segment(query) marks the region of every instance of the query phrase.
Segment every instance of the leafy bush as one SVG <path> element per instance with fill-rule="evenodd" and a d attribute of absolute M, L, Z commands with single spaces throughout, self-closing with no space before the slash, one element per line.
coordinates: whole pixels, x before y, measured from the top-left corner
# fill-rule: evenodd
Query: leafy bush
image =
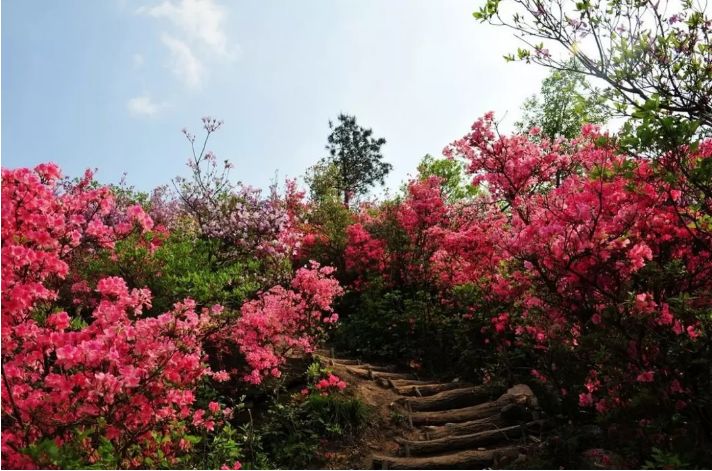
<path fill-rule="evenodd" d="M 265 453 L 277 467 L 298 468 L 312 468 L 322 465 L 324 457 L 320 451 L 325 440 L 354 440 L 366 426 L 370 413 L 366 406 L 357 398 L 346 396 L 342 391 L 346 388 L 346 384 L 328 369 L 315 362 L 310 365 L 307 371 L 308 386 L 299 393 L 291 395 L 286 402 L 275 402 L 268 411 L 265 422 L 257 429 Z"/>
<path fill-rule="evenodd" d="M 353 398 L 341 397 L 337 395 L 311 395 L 307 400 L 305 407 L 316 425 L 316 429 L 326 436 L 338 438 L 346 436 L 353 437 L 362 430 L 367 422 L 368 415 L 368 411 L 365 406 L 360 400 Z"/>

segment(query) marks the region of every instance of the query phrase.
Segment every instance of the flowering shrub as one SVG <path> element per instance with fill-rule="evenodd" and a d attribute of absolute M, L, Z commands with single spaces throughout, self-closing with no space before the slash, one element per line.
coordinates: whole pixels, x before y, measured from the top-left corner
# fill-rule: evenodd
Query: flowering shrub
<path fill-rule="evenodd" d="M 132 206 L 123 213 L 118 210 L 107 188 L 90 188 L 90 173 L 76 185 L 59 185 L 60 170 L 52 164 L 43 164 L 33 169 L 2 170 L 2 329 L 3 466 L 32 467 L 43 462 L 34 462 L 22 451 L 51 437 L 57 445 L 75 444 L 88 462 L 99 460 L 97 437 L 103 437 L 113 451 L 117 466 L 136 465 L 159 452 L 171 455 L 177 451 L 178 442 L 159 442 L 156 434 L 170 435 L 185 427 L 182 422 L 195 414 L 193 388 L 207 371 L 202 361 L 202 349 L 196 333 L 207 320 L 209 313 L 198 314 L 190 302 L 176 304 L 173 311 L 154 318 L 141 318 L 142 311 L 151 304 L 150 292 L 140 289 L 129 290 L 122 278 L 113 277 L 101 279 L 95 288 L 99 298 L 92 311 L 90 324 L 79 329 L 67 312 L 53 304 L 57 297 L 55 286 L 71 272 L 71 262 L 85 253 L 91 254 L 100 249 L 113 247 L 117 240 L 134 230 L 147 231 L 153 223 L 140 207 Z M 211 426 L 211 420 L 201 425 Z"/>
<path fill-rule="evenodd" d="M 327 327 L 336 322 L 338 318 L 332 307 L 335 298 L 341 295 L 343 291 L 337 280 L 333 279 L 334 268 L 321 266 L 313 261 L 310 266 L 298 269 L 288 289 L 281 286 L 276 286 L 261 294 L 254 300 L 246 302 L 241 309 L 241 316 L 232 325 L 222 328 L 210 338 L 218 345 L 224 356 L 238 349 L 245 358 L 249 371 L 244 377 L 245 381 L 259 385 L 266 376 L 281 377 L 280 366 L 285 362 L 288 355 L 300 352 L 311 352 Z"/>
<path fill-rule="evenodd" d="M 348 244 L 345 250 L 346 266 L 347 269 L 354 270 L 363 274 L 371 270 L 377 273 L 385 271 L 387 262 L 385 251 L 385 243 L 373 237 L 364 227 L 360 222 L 347 227 L 347 238 Z"/>
<path fill-rule="evenodd" d="M 463 324 L 462 290 L 452 291 L 453 284 L 445 277 L 460 276 L 467 273 L 464 268 L 453 270 L 454 261 L 443 249 L 455 244 L 449 227 L 473 219 L 461 198 L 448 204 L 444 178 L 424 175 L 408 184 L 403 197 L 364 210 L 358 215 L 359 221 L 347 228 L 348 244 L 345 251 L 346 267 L 356 279 L 353 285 L 355 289 L 344 301 L 352 315 L 345 318 L 341 325 L 336 341 L 339 347 L 355 352 L 364 357 L 386 358 L 407 364 L 411 362 L 427 364 L 429 368 L 443 372 L 477 355 L 467 343 L 473 329 L 471 323 Z M 478 262 L 486 265 L 488 260 L 484 259 Z"/>
<path fill-rule="evenodd" d="M 585 357 L 594 353 L 580 347 L 583 336 L 616 332 L 624 346 L 621 356 L 609 351 L 605 366 L 591 357 L 580 359 L 596 370 L 606 371 L 597 386 L 588 388 L 585 403 L 603 411 L 626 402 L 624 388 L 638 390 L 638 383 L 652 383 L 656 370 L 664 389 L 681 379 L 685 372 L 664 360 L 660 341 L 688 349 L 702 335 L 703 310 L 710 305 L 712 239 L 709 225 L 703 222 L 710 209 L 710 199 L 697 200 L 692 193 L 682 200 L 683 178 L 673 183 L 655 162 L 622 156 L 593 128 L 585 128 L 581 138 L 566 145 L 560 142 L 535 145 L 522 136 L 495 138 L 491 130 L 492 116 L 488 116 L 474 124 L 472 132 L 448 149 L 468 158 L 476 180 L 485 182 L 493 200 L 491 210 L 506 216 L 506 232 L 489 239 L 481 238 L 480 244 L 491 245 L 507 262 L 500 288 L 494 285 L 492 293 L 503 298 L 519 297 L 513 304 L 520 319 L 512 326 L 517 334 L 545 348 L 556 343 Z M 687 158 L 702 161 L 712 156 L 710 143 L 705 141 L 697 152 L 691 152 Z M 681 295 L 690 300 L 681 304 Z"/>
<path fill-rule="evenodd" d="M 313 393 L 325 396 L 330 394 L 344 391 L 348 384 L 338 376 L 334 374 L 330 368 L 324 367 L 318 361 L 314 361 L 307 369 L 306 374 L 308 382 L 308 386 L 301 390 L 301 396 L 307 396 Z"/>
<path fill-rule="evenodd" d="M 147 203 L 149 215 L 155 223 L 163 226 L 172 231 L 181 228 L 181 223 L 185 223 L 185 215 L 181 207 L 180 201 L 174 197 L 170 189 L 166 184 L 153 189 Z"/>
<path fill-rule="evenodd" d="M 362 430 L 367 423 L 369 412 L 365 405 L 358 398 L 346 396 L 346 383 L 331 372 L 329 368 L 322 367 L 318 362 L 313 362 L 306 371 L 308 383 L 298 394 L 292 394 L 288 401 L 277 402 L 268 410 L 267 417 L 259 432 L 267 444 L 267 452 L 274 457 L 275 467 L 299 466 L 305 468 L 323 468 L 328 456 L 323 450 L 331 445 L 342 446 L 346 442 L 353 440 L 358 432 Z"/>
<path fill-rule="evenodd" d="M 244 354 L 256 378 L 266 370 L 276 377 L 288 348 L 311 349 L 324 326 L 338 320 L 330 305 L 342 289 L 331 276 L 333 269 L 314 264 L 297 272 L 289 290 L 277 286 L 254 301 L 244 304 L 241 318 L 227 317 L 221 305 L 199 308 L 191 298 L 174 304 L 168 312 L 148 316 L 153 300 L 148 288 L 131 288 L 123 278 L 115 276 L 84 278 L 88 261 L 106 255 L 114 258 L 116 246 L 124 241 L 140 241 L 153 228 L 153 220 L 137 205 L 118 205 L 109 188 L 92 185 L 90 172 L 75 184 L 63 182 L 58 168 L 51 163 L 31 169 L 2 170 L 2 446 L 4 467 L 21 468 L 56 466 L 150 467 L 159 463 L 174 468 L 186 458 L 201 435 L 220 433 L 232 412 L 215 401 L 199 400 L 199 387 L 209 380 L 226 381 L 230 377 L 225 371 L 211 372 L 204 347 L 204 338 L 223 325 Z M 233 449 L 224 456 L 234 458 L 237 451 Z"/>
<path fill-rule="evenodd" d="M 285 197 L 280 197 L 274 184 L 270 189 L 270 196 L 263 198 L 260 190 L 239 183 L 235 184 L 230 181 L 229 174 L 233 164 L 226 160 L 219 165 L 214 153 L 205 149 L 211 135 L 221 127 L 222 122 L 207 117 L 202 120 L 206 134 L 200 152 L 196 152 L 195 136 L 184 130 L 185 135 L 191 145 L 192 155 L 187 164 L 191 171 L 191 180 L 179 177 L 174 180 L 182 210 L 194 219 L 202 235 L 220 242 L 219 255 L 223 261 L 246 255 L 275 258 L 295 256 L 301 243 L 302 234 L 297 230 L 298 223 L 297 219 L 304 193 L 297 190 L 295 181 L 286 181 Z M 165 197 L 158 199 L 157 210 L 164 212 L 171 206 Z"/>
<path fill-rule="evenodd" d="M 357 273 L 363 278 L 382 276 L 392 285 L 399 285 L 427 282 L 431 281 L 428 267 L 432 253 L 439 247 L 441 240 L 437 228 L 447 225 L 448 209 L 444 200 L 440 177 L 432 176 L 422 180 L 416 180 L 409 183 L 406 196 L 403 200 L 384 204 L 375 215 L 369 213 L 368 209 L 360 214 L 360 221 L 348 227 L 347 231 L 348 241 L 345 254 L 347 268 Z"/>
<path fill-rule="evenodd" d="M 424 354 L 440 335 L 452 340 L 437 351 L 441 358 L 450 350 L 481 353 L 471 356 L 479 368 L 489 359 L 510 362 L 505 371 L 532 371 L 531 378 L 554 393 L 571 414 L 588 413 L 617 422 L 619 433 L 641 433 L 652 447 L 690 432 L 691 428 L 709 426 L 710 357 L 705 343 L 712 321 L 709 316 L 712 299 L 712 195 L 710 188 L 712 140 L 678 148 L 654 159 L 620 154 L 613 138 L 588 125 L 575 140 L 532 140 L 527 135 L 501 136 L 495 133 L 492 113 L 474 123 L 471 132 L 445 149 L 446 156 L 465 160 L 479 193 L 471 199 L 449 202 L 443 199 L 437 178 L 410 182 L 405 197 L 370 210 L 348 229 L 347 267 L 359 275 L 358 318 L 347 319 L 344 332 L 354 336 L 367 324 L 377 325 L 381 336 L 400 346 L 387 352 L 401 361 L 407 353 Z M 427 324 L 427 339 L 414 334 Z M 647 433 L 656 427 L 666 433 Z"/>
<path fill-rule="evenodd" d="M 324 378 L 319 381 L 314 385 L 315 389 L 323 395 L 327 395 L 332 392 L 339 392 L 344 390 L 347 386 L 347 384 L 337 376 L 333 374 L 329 374 L 326 378 Z"/>
<path fill-rule="evenodd" d="M 484 185 L 490 194 L 485 220 L 501 221 L 496 229 L 482 235 L 476 243 L 498 254 L 486 300 L 500 305 L 503 312 L 491 318 L 496 331 L 512 331 L 518 345 L 549 353 L 538 357 L 540 380 L 551 379 L 565 396 L 579 390 L 578 405 L 604 416 L 625 411 L 639 417 L 672 416 L 670 412 L 699 407 L 706 401 L 709 376 L 687 362 L 699 354 L 709 363 L 703 343 L 710 327 L 709 308 L 712 303 L 712 229 L 710 222 L 712 199 L 699 179 L 702 169 L 708 167 L 712 153 L 712 141 L 704 141 L 697 147 L 683 147 L 653 160 L 617 154 L 613 139 L 586 125 L 577 140 L 533 143 L 524 136 L 496 137 L 492 129 L 492 114 L 474 123 L 472 131 L 445 151 L 468 159 L 474 179 Z M 648 396 L 656 399 L 656 409 L 640 407 Z M 683 167 L 689 171 L 669 171 Z"/>

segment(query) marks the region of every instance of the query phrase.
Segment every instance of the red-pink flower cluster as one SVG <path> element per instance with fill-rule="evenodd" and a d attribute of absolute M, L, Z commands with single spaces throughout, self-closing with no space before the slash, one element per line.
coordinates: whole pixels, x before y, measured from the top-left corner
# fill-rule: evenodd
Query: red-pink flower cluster
<path fill-rule="evenodd" d="M 197 313 L 191 301 L 176 304 L 172 311 L 153 318 L 141 318 L 144 308 L 150 307 L 151 295 L 146 289 L 129 290 L 123 279 L 115 277 L 101 279 L 96 286 L 99 301 L 91 312 L 73 316 L 86 322 L 85 327 L 71 328 L 71 315 L 54 307 L 58 283 L 70 273 L 73 260 L 113 246 L 114 242 L 134 230 L 145 231 L 151 228 L 152 221 L 137 205 L 121 210 L 115 206 L 112 194 L 106 187 L 90 187 L 90 172 L 78 184 L 59 186 L 59 168 L 51 164 L 43 164 L 34 169 L 2 170 L 2 405 L 3 423 L 2 446 L 4 467 L 27 468 L 36 464 L 21 450 L 43 439 L 52 438 L 57 445 L 76 439 L 80 432 L 90 437 L 105 436 L 119 452 L 121 465 L 139 465 L 141 459 L 159 452 L 170 457 L 175 451 L 172 443 L 157 443 L 155 434 L 169 433 L 183 419 L 193 416 L 195 399 L 193 389 L 207 372 L 199 333 L 212 316 L 210 312 Z M 79 443 L 89 462 L 95 458 L 98 441 L 90 439 Z"/>
<path fill-rule="evenodd" d="M 314 384 L 314 388 L 318 391 L 323 395 L 328 395 L 329 393 L 342 391 L 347 388 L 347 384 L 343 380 L 336 375 L 332 374 L 328 374 L 327 378 L 323 378 Z"/>
<path fill-rule="evenodd" d="M 478 197 L 450 204 L 442 199 L 439 180 L 434 177 L 409 183 L 406 197 L 360 214 L 360 222 L 349 227 L 346 266 L 364 279 L 378 275 L 392 285 L 438 286 L 444 303 L 452 286 L 472 284 L 480 295 L 467 310 L 462 320 L 489 318 L 480 331 L 497 339 L 500 349 L 529 345 L 537 351 L 566 350 L 566 362 L 578 362 L 577 371 L 597 370 L 598 387 L 581 392 L 581 405 L 594 406 L 598 412 L 625 405 L 640 387 L 668 388 L 674 380 L 684 385 L 686 365 L 669 360 L 664 353 L 673 347 L 682 353 L 706 334 L 702 312 L 712 304 L 712 231 L 708 222 L 712 209 L 709 188 L 687 177 L 712 157 L 712 140 L 703 141 L 696 149 L 682 148 L 654 160 L 619 154 L 611 138 L 592 126 L 586 126 L 578 139 L 533 142 L 528 135 L 500 136 L 495 131 L 492 113 L 474 123 L 471 132 L 445 149 L 446 156 L 468 160 L 474 183 L 481 185 Z M 595 355 L 588 349 L 597 335 L 623 344 L 608 355 Z M 556 378 L 561 368 L 553 362 L 536 370 L 539 378 Z M 566 385 L 582 390 L 583 383 Z"/>
<path fill-rule="evenodd" d="M 276 286 L 261 294 L 254 300 L 246 302 L 241 309 L 241 316 L 233 325 L 223 328 L 210 338 L 227 354 L 236 346 L 244 357 L 250 370 L 244 376 L 244 380 L 259 385 L 266 376 L 278 377 L 282 375 L 280 369 L 288 356 L 303 352 L 311 352 L 327 327 L 338 320 L 338 316 L 333 310 L 334 299 L 342 294 L 343 290 L 333 275 L 334 269 L 330 267 L 321 267 L 317 262 L 311 262 L 309 267 L 300 268 L 296 273 L 289 288 Z"/>
<path fill-rule="evenodd" d="M 239 347 L 248 362 L 247 380 L 258 384 L 264 374 L 278 376 L 286 355 L 295 350 L 311 351 L 324 328 L 338 319 L 331 303 L 343 292 L 330 269 L 314 263 L 297 271 L 288 290 L 278 286 L 243 305 L 239 319 L 224 316 L 222 306 L 199 309 L 191 299 L 176 303 L 171 311 L 154 317 L 143 317 L 144 310 L 151 307 L 151 293 L 146 289 L 130 289 L 121 277 L 104 277 L 95 282 L 83 279 L 77 267 L 103 250 L 112 250 L 116 241 L 135 233 L 144 233 L 152 229 L 152 219 L 137 205 L 117 205 L 109 188 L 91 185 L 91 172 L 76 184 L 61 183 L 59 169 L 50 163 L 33 169 L 2 170 L 2 446 L 4 467 L 27 468 L 38 466 L 24 450 L 47 439 L 59 446 L 78 447 L 87 462 L 98 460 L 97 448 L 105 438 L 114 447 L 118 466 L 142 467 L 143 460 L 160 456 L 172 463 L 190 448 L 190 442 L 177 438 L 193 429 L 211 431 L 232 412 L 213 401 L 204 409 L 196 407 L 196 387 L 208 377 L 218 382 L 230 379 L 226 371 L 210 372 L 203 344 L 207 335 L 228 337 Z M 69 292 L 73 300 L 67 305 L 59 305 L 59 289 Z M 298 194 L 289 200 L 297 204 Z"/>
<path fill-rule="evenodd" d="M 425 265 L 429 266 L 431 257 L 442 245 L 442 228 L 448 225 L 449 209 L 444 202 L 440 178 L 434 176 L 421 180 L 409 182 L 407 197 L 401 202 L 382 208 L 380 213 L 373 215 L 367 210 L 358 215 L 361 221 L 346 228 L 348 244 L 345 250 L 346 267 L 366 279 L 370 275 L 381 275 L 393 284 L 407 283 L 415 280 L 430 281 L 432 274 Z M 379 228 L 390 226 L 403 232 L 404 237 L 396 246 L 390 245 L 388 239 L 379 233 Z"/>
<path fill-rule="evenodd" d="M 382 241 L 375 238 L 365 229 L 364 225 L 360 223 L 356 223 L 347 228 L 347 232 L 348 244 L 345 250 L 346 267 L 350 270 L 355 270 L 361 272 L 365 272 L 371 270 L 381 271 L 385 269 L 387 261 L 385 253 L 385 245 Z"/>
<path fill-rule="evenodd" d="M 703 334 L 694 312 L 712 303 L 712 233 L 701 219 L 710 213 L 711 201 L 697 190 L 680 169 L 693 167 L 712 156 L 712 141 L 704 141 L 695 152 L 683 149 L 661 157 L 657 166 L 647 159 L 620 155 L 595 128 L 588 125 L 578 140 L 534 143 L 524 135 L 496 137 L 491 113 L 475 123 L 470 133 L 447 148 L 445 153 L 467 159 L 476 183 L 481 183 L 489 194 L 479 199 L 486 203 L 473 220 L 475 224 L 451 225 L 437 256 L 449 270 L 473 264 L 475 270 L 453 270 L 470 275 L 472 284 L 488 283 L 488 299 L 516 309 L 518 316 L 504 319 L 501 314 L 491 318 L 495 332 L 511 327 L 521 340 L 527 339 L 542 347 L 565 345 L 573 355 L 588 355 L 581 348 L 581 335 L 619 335 L 630 338 L 631 332 L 642 332 L 631 338 L 624 358 L 610 357 L 610 363 L 593 365 L 605 372 L 597 377 L 601 387 L 589 388 L 580 397 L 581 406 L 595 405 L 599 412 L 624 403 L 625 387 L 633 391 L 642 383 L 678 381 L 685 365 L 667 365 L 660 342 L 663 338 L 672 346 L 696 339 Z M 667 264 L 679 264 L 685 275 L 661 285 L 651 270 L 659 270 Z M 683 294 L 691 299 L 690 305 L 673 307 L 676 297 Z M 492 264 L 488 267 L 476 264 L 483 254 Z M 467 281 L 460 275 L 456 283 Z M 487 230 L 477 230 L 481 223 Z"/>
<path fill-rule="evenodd" d="M 221 466 L 220 470 L 238 470 L 242 469 L 242 464 L 238 461 L 237 461 L 230 466 L 226 465 Z"/>

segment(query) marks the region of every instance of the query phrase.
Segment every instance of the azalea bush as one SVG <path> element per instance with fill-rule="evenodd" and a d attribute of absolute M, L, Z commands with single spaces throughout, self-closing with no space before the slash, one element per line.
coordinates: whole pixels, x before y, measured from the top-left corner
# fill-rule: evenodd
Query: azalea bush
<path fill-rule="evenodd" d="M 499 137 L 494 134 L 492 114 L 476 122 L 471 132 L 446 150 L 468 158 L 476 181 L 484 184 L 488 190 L 491 218 L 499 218 L 500 224 L 482 244 L 492 246 L 499 257 L 489 297 L 507 306 L 504 328 L 516 333 L 516 342 L 541 352 L 537 359 L 541 368 L 533 372 L 541 382 L 551 382 L 563 397 L 578 401 L 578 406 L 608 418 L 625 411 L 621 427 L 634 417 L 642 431 L 662 419 L 666 433 L 649 436 L 656 445 L 690 432 L 690 427 L 709 427 L 709 368 L 711 359 L 705 342 L 710 326 L 712 250 L 711 199 L 699 177 L 707 171 L 712 153 L 712 141 L 681 147 L 652 160 L 618 154 L 614 140 L 590 126 L 584 128 L 582 136 L 572 141 L 544 141 L 536 146 L 524 136 Z M 683 165 L 688 171 L 670 171 Z"/>
<path fill-rule="evenodd" d="M 150 270 L 162 268 L 156 252 L 167 236 L 166 228 L 155 228 L 152 219 L 139 204 L 124 205 L 108 187 L 95 184 L 90 172 L 74 183 L 61 178 L 58 166 L 43 163 L 34 169 L 2 169 L 2 436 L 3 466 L 15 468 L 50 467 L 174 467 L 196 462 L 196 444 L 228 441 L 232 407 L 239 404 L 238 396 L 217 401 L 212 385 L 231 379 L 229 371 L 211 370 L 206 348 L 218 331 L 235 344 L 251 369 L 233 372 L 238 376 L 254 377 L 266 369 L 275 377 L 290 348 L 312 349 L 322 326 L 338 319 L 330 305 L 341 289 L 328 268 L 315 265 L 298 270 L 288 290 L 277 285 L 257 300 L 245 303 L 238 316 L 219 305 L 199 306 L 190 298 L 175 302 L 166 312 L 152 312 L 152 293 L 144 287 L 129 286 L 125 278 L 102 272 L 102 268 L 130 267 L 133 286 L 155 275 Z M 239 466 L 239 448 L 232 447 L 223 454 L 229 467 Z M 269 366 L 261 363 L 265 353 L 269 351 Z M 135 261 L 157 262 L 147 266 Z"/>
<path fill-rule="evenodd" d="M 286 181 L 283 193 L 273 184 L 266 196 L 259 190 L 231 180 L 229 161 L 218 163 L 217 157 L 207 147 L 210 138 L 223 124 L 207 116 L 203 120 L 204 138 L 199 148 L 195 136 L 184 130 L 192 151 L 187 166 L 190 173 L 188 178 L 176 177 L 172 187 L 160 186 L 148 195 L 136 191 L 124 184 L 112 188 L 121 206 L 140 205 L 156 224 L 151 233 L 140 236 L 151 241 L 142 241 L 136 236 L 119 243 L 111 253 L 105 251 L 86 261 L 81 276 L 95 281 L 105 275 L 122 276 L 131 287 L 149 287 L 153 294 L 152 314 L 169 310 L 176 298 L 191 297 L 201 307 L 220 304 L 231 310 L 239 310 L 243 303 L 262 290 L 290 282 L 295 267 L 309 262 L 309 257 L 301 256 L 301 241 L 308 227 L 305 223 L 306 205 L 303 201 L 303 194 L 292 180 Z"/>
<path fill-rule="evenodd" d="M 342 289 L 337 280 L 332 277 L 334 269 L 330 267 L 321 267 L 317 262 L 312 262 L 311 266 L 298 269 L 288 289 L 279 285 L 259 294 L 256 299 L 247 302 L 242 306 L 239 317 L 233 322 L 229 321 L 214 332 L 209 339 L 217 348 L 216 360 L 232 358 L 234 352 L 240 352 L 244 357 L 247 367 L 243 380 L 253 384 L 260 384 L 265 377 L 279 378 L 282 374 L 280 368 L 286 361 L 289 355 L 312 352 L 319 341 L 323 339 L 327 329 L 338 321 L 338 315 L 332 308 L 335 298 L 341 295 Z"/>
<path fill-rule="evenodd" d="M 186 161 L 192 176 L 188 179 L 179 176 L 173 181 L 178 200 L 178 205 L 184 213 L 190 215 L 196 225 L 201 236 L 220 242 L 215 255 L 218 261 L 223 263 L 244 255 L 272 258 L 294 255 L 300 246 L 301 233 L 295 229 L 304 193 L 298 190 L 295 181 L 286 181 L 284 198 L 279 196 L 276 185 L 271 186 L 269 197 L 262 197 L 261 190 L 239 183 L 233 183 L 230 178 L 231 163 L 226 160 L 220 163 L 214 153 L 207 149 L 209 138 L 222 126 L 222 122 L 206 116 L 203 120 L 205 135 L 202 143 L 196 148 L 196 137 L 187 131 L 183 132 L 191 146 L 191 157 Z M 172 206 L 171 197 L 164 197 L 160 207 Z"/>
<path fill-rule="evenodd" d="M 595 420 L 611 425 L 606 435 L 612 444 L 631 434 L 640 437 L 629 452 L 632 462 L 642 462 L 653 448 L 682 450 L 693 463 L 703 460 L 711 416 L 709 331 L 712 326 L 712 192 L 712 140 L 677 147 L 654 158 L 633 156 L 619 151 L 617 139 L 588 124 L 575 139 L 537 137 L 539 129 L 509 137 L 497 134 L 492 113 L 474 123 L 471 132 L 445 149 L 444 155 L 465 161 L 478 193 L 464 201 L 446 201 L 440 178 L 411 181 L 404 197 L 365 211 L 347 231 L 346 267 L 357 275 L 351 296 L 356 307 L 341 327 L 341 344 L 355 350 L 359 329 L 380 340 L 370 343 L 362 336 L 367 350 L 384 344 L 379 354 L 399 360 L 419 355 L 428 363 L 427 345 L 437 345 L 438 354 L 448 359 L 448 352 L 468 352 L 469 372 L 486 381 L 495 377 L 529 381 L 547 395 L 552 411 L 580 421 Z"/>
<path fill-rule="evenodd" d="M 2 324 L 3 465 L 22 468 L 52 464 L 52 455 L 31 454 L 49 438 L 58 446 L 70 446 L 89 463 L 109 457 L 116 466 L 138 466 L 158 453 L 175 456 L 179 441 L 162 439 L 186 430 L 195 414 L 193 388 L 210 371 L 203 365 L 201 344 L 195 333 L 207 322 L 209 312 L 197 313 L 192 302 L 177 303 L 173 310 L 155 318 L 140 318 L 143 311 L 151 302 L 150 291 L 142 289 L 129 290 L 122 278 L 110 277 L 99 280 L 87 308 L 92 315 L 70 317 L 65 306 L 57 305 L 57 288 L 72 275 L 72 261 L 114 247 L 117 241 L 135 232 L 150 231 L 153 222 L 138 205 L 119 211 L 107 187 L 92 188 L 90 172 L 76 184 L 61 184 L 59 169 L 50 163 L 34 169 L 3 170 L 2 179 Z"/>
<path fill-rule="evenodd" d="M 473 190 L 458 192 L 453 190 L 461 187 L 457 172 L 454 179 L 430 174 L 413 180 L 406 186 L 404 195 L 376 206 L 364 208 L 358 217 L 358 221 L 347 228 L 348 242 L 345 252 L 346 268 L 354 279 L 352 291 L 344 298 L 342 311 L 352 313 L 343 319 L 336 340 L 338 347 L 364 355 L 424 367 L 431 372 L 469 376 L 477 380 L 485 380 L 488 376 L 483 369 L 498 361 L 484 343 L 486 337 L 480 330 L 489 327 L 489 316 L 474 316 L 472 302 L 481 298 L 476 294 L 485 286 L 486 273 L 480 268 L 489 266 L 493 259 L 492 248 L 476 245 L 475 238 L 489 229 Z M 467 254 L 467 265 L 462 258 L 454 259 L 456 250 Z M 475 365 L 472 360 L 476 358 L 487 361 Z"/>

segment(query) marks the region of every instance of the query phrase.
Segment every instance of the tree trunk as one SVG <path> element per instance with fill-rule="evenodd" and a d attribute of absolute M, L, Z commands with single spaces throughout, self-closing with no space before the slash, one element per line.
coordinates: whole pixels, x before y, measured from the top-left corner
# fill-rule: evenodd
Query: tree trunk
<path fill-rule="evenodd" d="M 485 403 L 469 407 L 445 411 L 425 412 L 417 412 L 412 414 L 412 419 L 415 424 L 427 424 L 438 425 L 453 422 L 462 422 L 485 418 L 499 414 L 506 405 L 514 404 L 524 407 L 536 404 L 536 399 L 530 389 L 525 385 L 516 385 L 508 390 L 495 401 Z"/>
<path fill-rule="evenodd" d="M 445 453 L 465 449 L 474 449 L 483 446 L 524 438 L 530 428 L 541 428 L 541 422 L 531 422 L 524 425 L 515 425 L 466 435 L 450 436 L 435 439 L 420 441 L 415 440 L 396 439 L 402 448 L 415 455 L 425 455 L 439 453 Z"/>
<path fill-rule="evenodd" d="M 402 457 L 392 457 L 380 455 L 374 455 L 372 462 L 372 469 L 480 469 L 495 466 L 502 466 L 512 461 L 518 457 L 520 450 L 516 447 L 508 447 L 489 450 L 481 450 L 465 451 L 441 456 L 408 458 Z"/>
<path fill-rule="evenodd" d="M 501 394 L 504 388 L 497 389 L 492 387 L 484 386 L 474 386 L 465 388 L 448 390 L 424 397 L 418 397 L 406 400 L 413 411 L 432 411 L 459 408 L 479 404 L 489 399 L 492 395 Z"/>
<path fill-rule="evenodd" d="M 429 396 L 443 391 L 461 388 L 464 384 L 459 382 L 455 383 L 435 383 L 416 385 L 399 386 L 395 385 L 394 390 L 399 394 L 406 396 Z"/>
<path fill-rule="evenodd" d="M 450 436 L 466 435 L 486 431 L 488 431 L 506 426 L 506 422 L 499 414 L 493 416 L 475 420 L 458 423 L 450 423 L 439 426 L 428 426 L 423 428 L 423 437 L 426 439 L 435 439 Z"/>

